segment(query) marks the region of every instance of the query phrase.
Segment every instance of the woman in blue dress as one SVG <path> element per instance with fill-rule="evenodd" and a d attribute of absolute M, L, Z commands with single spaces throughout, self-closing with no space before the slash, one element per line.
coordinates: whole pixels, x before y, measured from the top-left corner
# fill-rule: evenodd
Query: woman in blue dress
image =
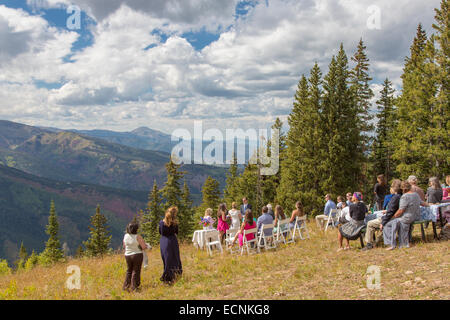
<path fill-rule="evenodd" d="M 160 249 L 164 267 L 164 271 L 160 280 L 165 283 L 169 284 L 173 284 L 178 277 L 182 275 L 182 266 L 180 256 L 179 246 L 177 237 L 178 231 L 178 223 L 176 218 L 178 211 L 178 207 L 171 207 L 166 211 L 164 219 L 159 224 L 159 232 L 161 236 L 160 243 Z"/>

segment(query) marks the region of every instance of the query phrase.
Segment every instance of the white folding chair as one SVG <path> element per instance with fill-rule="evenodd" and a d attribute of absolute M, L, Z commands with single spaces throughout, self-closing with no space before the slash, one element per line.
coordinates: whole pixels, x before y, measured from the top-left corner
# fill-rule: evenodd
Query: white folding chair
<path fill-rule="evenodd" d="M 307 235 L 308 240 L 310 238 L 308 229 L 306 224 L 307 218 L 307 217 L 305 214 L 304 216 L 298 217 L 296 218 L 296 222 L 294 228 L 293 235 L 294 241 L 297 234 L 298 232 L 299 237 L 301 240 L 305 240 L 305 239 L 302 234 L 302 230 L 305 230 Z"/>
<path fill-rule="evenodd" d="M 336 227 L 335 224 L 338 221 L 340 213 L 341 210 L 335 209 L 331 209 L 328 217 L 325 229 L 325 233 L 327 231 L 328 227 L 330 224 L 331 222 L 331 226 L 334 228 Z"/>
<path fill-rule="evenodd" d="M 222 254 L 223 252 L 222 246 L 221 244 L 220 237 L 219 233 L 215 230 L 214 230 L 207 232 L 205 235 L 206 248 L 209 255 L 212 256 L 212 251 L 213 251 L 212 247 L 215 246 Z M 217 240 L 214 240 L 214 238 L 217 238 Z"/>
<path fill-rule="evenodd" d="M 276 239 L 277 243 L 279 243 L 283 242 L 284 244 L 291 243 L 295 242 L 293 238 L 292 232 L 290 229 L 289 222 L 290 224 L 290 219 L 288 218 L 289 219 L 280 220 L 278 221 L 277 230 L 277 234 Z"/>
<path fill-rule="evenodd" d="M 263 224 L 261 227 L 258 241 L 258 245 L 260 248 L 264 248 L 266 251 L 271 249 L 275 249 L 276 247 L 276 242 L 274 238 L 273 231 L 274 225 L 272 224 Z M 266 235 L 265 229 L 266 230 L 270 230 L 270 235 Z"/>
<path fill-rule="evenodd" d="M 241 249 L 241 255 L 243 255 L 244 251 L 245 248 L 247 252 L 247 254 L 251 254 L 252 250 L 255 250 L 257 254 L 258 253 L 260 252 L 260 249 L 258 245 L 257 228 L 252 229 L 244 230 L 243 235 L 243 245 Z M 250 240 L 247 240 L 247 235 L 251 235 L 249 234 L 254 234 L 254 238 Z M 252 246 L 253 243 L 253 248 Z"/>
<path fill-rule="evenodd" d="M 235 242 L 234 246 L 230 247 L 228 246 L 232 244 L 234 239 L 236 235 L 239 231 L 239 229 L 228 229 L 226 232 L 226 236 L 225 241 L 227 250 L 229 250 L 231 254 L 235 253 L 236 252 L 239 252 L 239 248 L 235 251 L 234 250 L 234 249 L 237 245 Z"/>

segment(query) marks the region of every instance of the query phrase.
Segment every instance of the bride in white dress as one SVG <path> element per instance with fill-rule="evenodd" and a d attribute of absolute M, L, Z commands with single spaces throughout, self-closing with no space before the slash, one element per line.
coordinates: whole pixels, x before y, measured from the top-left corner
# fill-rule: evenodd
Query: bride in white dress
<path fill-rule="evenodd" d="M 230 219 L 232 220 L 230 229 L 239 229 L 241 225 L 242 218 L 243 218 L 241 213 L 239 212 L 241 211 L 236 209 L 237 205 L 234 201 L 232 204 L 232 208 L 228 213 L 228 217 L 232 218 Z"/>

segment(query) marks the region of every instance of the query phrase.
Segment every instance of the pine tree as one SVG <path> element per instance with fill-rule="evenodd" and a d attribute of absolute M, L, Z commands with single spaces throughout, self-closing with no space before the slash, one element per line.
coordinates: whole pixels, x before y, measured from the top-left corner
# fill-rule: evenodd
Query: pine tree
<path fill-rule="evenodd" d="M 81 258 L 85 256 L 85 250 L 84 250 L 82 245 L 79 245 L 77 249 L 75 254 L 75 258 Z"/>
<path fill-rule="evenodd" d="M 108 253 L 111 240 L 112 236 L 109 233 L 106 216 L 100 212 L 100 206 L 98 205 L 96 209 L 96 213 L 91 219 L 91 227 L 89 227 L 90 231 L 90 238 L 84 244 L 86 251 L 86 255 L 95 257 L 98 256 L 102 256 Z"/>
<path fill-rule="evenodd" d="M 342 44 L 337 57 L 333 57 L 330 65 L 328 74 L 324 77 L 324 94 L 322 114 L 323 124 L 323 130 L 327 145 L 326 149 L 326 155 L 323 163 L 326 167 L 328 172 L 325 178 L 321 182 L 323 192 L 334 194 L 344 194 L 349 190 L 355 190 L 360 176 L 361 160 L 360 149 L 360 129 L 358 125 L 358 108 L 352 99 L 353 94 L 348 85 L 349 78 L 348 59 Z"/>
<path fill-rule="evenodd" d="M 378 112 L 377 116 L 378 120 L 376 130 L 376 136 L 373 147 L 373 156 L 372 154 L 373 162 L 373 171 L 372 176 L 376 176 L 379 174 L 384 174 L 387 181 L 394 177 L 394 164 L 392 158 L 393 147 L 390 138 L 391 133 L 395 131 L 394 106 L 395 101 L 394 94 L 395 91 L 392 87 L 392 82 L 386 79 L 383 84 L 383 88 L 380 92 L 381 97 L 376 103 L 378 107 Z"/>
<path fill-rule="evenodd" d="M 258 165 L 250 163 L 248 163 L 243 172 L 238 178 L 238 182 L 239 198 L 241 199 L 244 197 L 246 197 L 251 205 L 252 205 L 254 217 L 258 217 L 262 203 L 262 198 L 258 196 Z"/>
<path fill-rule="evenodd" d="M 421 25 L 418 26 L 416 35 L 411 48 L 411 56 L 406 59 L 403 76 L 403 90 L 401 95 L 398 99 L 396 115 L 398 119 L 398 124 L 396 128 L 396 134 L 392 136 L 394 147 L 393 158 L 398 164 L 396 169 L 403 179 L 411 174 L 418 176 L 424 184 L 429 176 L 438 175 L 444 175 L 449 169 L 449 161 L 450 155 L 448 146 L 450 141 L 449 130 L 448 76 L 448 42 L 443 41 L 440 45 L 441 39 L 448 38 L 448 1 L 443 1 L 441 10 L 437 11 L 436 19 L 439 24 L 435 26 L 438 33 L 428 39 Z M 446 11 L 447 20 L 441 20 L 439 12 Z M 445 34 L 441 34 L 441 29 Z"/>
<path fill-rule="evenodd" d="M 159 222 L 163 217 L 164 212 L 163 211 L 161 205 L 162 200 L 160 196 L 160 192 L 157 185 L 155 180 L 152 190 L 149 195 L 148 200 L 147 207 L 144 213 L 141 225 L 141 232 L 143 237 L 146 242 L 153 246 L 159 243 L 159 237 L 160 239 L 158 228 Z"/>
<path fill-rule="evenodd" d="M 22 241 L 21 244 L 19 252 L 19 258 L 16 262 L 15 264 L 17 269 L 23 269 L 28 258 L 28 253 Z"/>
<path fill-rule="evenodd" d="M 30 254 L 30 256 L 27 260 L 24 266 L 25 271 L 26 270 L 30 270 L 34 268 L 38 263 L 38 257 L 33 249 L 31 256 Z"/>
<path fill-rule="evenodd" d="M 40 256 L 42 264 L 48 265 L 59 261 L 65 257 L 61 249 L 61 246 L 58 234 L 59 230 L 59 226 L 56 213 L 54 200 L 51 201 L 50 214 L 46 231 L 47 235 L 49 235 L 49 239 L 46 243 L 45 251 Z"/>
<path fill-rule="evenodd" d="M 197 208 L 195 220 L 199 221 L 201 217 L 203 217 L 206 209 L 210 208 L 216 211 L 220 203 L 221 198 L 220 193 L 219 182 L 210 176 L 208 176 L 203 185 L 202 190 L 202 204 Z"/>
<path fill-rule="evenodd" d="M 183 191 L 181 199 L 181 208 L 179 216 L 179 235 L 180 239 L 186 239 L 191 237 L 194 230 L 194 214 L 193 203 L 190 197 L 190 190 L 185 180 L 183 187 Z"/>
<path fill-rule="evenodd" d="M 164 186 L 161 190 L 161 193 L 165 201 L 163 205 L 164 211 L 171 207 L 176 206 L 179 210 L 181 206 L 182 189 L 181 189 L 180 182 L 186 172 L 180 172 L 179 170 L 181 166 L 176 164 L 171 159 L 166 165 L 167 176 L 167 180 Z"/>
<path fill-rule="evenodd" d="M 354 68 L 350 71 L 350 88 L 352 92 L 353 101 L 357 110 L 357 124 L 360 134 L 360 142 L 357 146 L 359 159 L 353 159 L 353 161 L 357 160 L 358 164 L 361 165 L 361 175 L 355 177 L 355 185 L 359 183 L 359 190 L 366 192 L 369 190 L 364 188 L 366 186 L 372 187 L 368 183 L 369 168 L 368 163 L 368 156 L 370 153 L 370 147 L 372 144 L 372 138 L 371 138 L 374 128 L 372 121 L 374 117 L 371 113 L 371 101 L 374 96 L 373 92 L 370 87 L 370 83 L 373 79 L 369 75 L 369 60 L 366 53 L 366 46 L 361 38 L 357 47 L 357 51 L 351 59 L 355 64 Z"/>
<path fill-rule="evenodd" d="M 236 155 L 237 154 L 233 153 L 233 157 L 230 166 L 229 170 L 226 176 L 226 186 L 224 190 L 224 202 L 228 204 L 229 205 L 234 202 L 238 202 L 239 200 L 239 192 L 237 183 L 238 179 L 238 168 Z"/>

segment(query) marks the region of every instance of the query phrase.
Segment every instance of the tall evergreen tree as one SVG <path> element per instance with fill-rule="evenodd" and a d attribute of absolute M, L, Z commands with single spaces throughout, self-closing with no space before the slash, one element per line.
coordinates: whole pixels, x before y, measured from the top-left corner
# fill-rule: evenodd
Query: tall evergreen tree
<path fill-rule="evenodd" d="M 152 245 L 156 245 L 159 241 L 160 236 L 158 229 L 159 222 L 163 217 L 162 201 L 158 187 L 155 180 L 152 190 L 149 195 L 148 200 L 147 207 L 144 213 L 141 225 L 141 231 L 142 235 L 146 242 Z"/>
<path fill-rule="evenodd" d="M 179 217 L 179 235 L 180 239 L 186 239 L 191 237 L 194 230 L 194 214 L 193 203 L 190 197 L 190 190 L 185 180 L 183 187 L 183 190 L 181 198 L 181 213 Z"/>
<path fill-rule="evenodd" d="M 235 153 L 233 153 L 233 157 L 230 166 L 229 170 L 226 176 L 226 186 L 224 190 L 224 202 L 228 204 L 229 205 L 234 202 L 238 202 L 239 201 L 238 178 L 238 169 L 237 158 Z"/>
<path fill-rule="evenodd" d="M 378 107 L 378 112 L 377 116 L 378 120 L 376 130 L 376 135 L 374 143 L 372 156 L 373 160 L 373 176 L 380 174 L 384 174 L 388 182 L 389 180 L 394 177 L 394 170 L 395 166 L 392 159 L 393 147 L 390 138 L 391 133 L 395 131 L 394 105 L 395 101 L 394 94 L 395 91 L 392 87 L 392 82 L 386 79 L 383 84 L 383 88 L 380 92 L 380 98 L 376 103 Z"/>
<path fill-rule="evenodd" d="M 444 175 L 449 169 L 449 161 L 450 155 L 448 146 L 450 141 L 449 134 L 449 113 L 448 64 L 446 69 L 445 65 L 448 60 L 448 43 L 439 44 L 440 39 L 448 37 L 448 1 L 443 1 L 441 10 L 437 12 L 436 19 L 440 28 L 436 25 L 438 33 L 427 40 L 427 36 L 421 25 L 418 26 L 416 35 L 411 48 L 411 56 L 406 59 L 403 76 L 403 91 L 398 100 L 396 115 L 398 119 L 398 125 L 392 138 L 394 145 L 393 159 L 397 161 L 397 170 L 403 179 L 411 174 L 418 176 L 424 184 L 429 176 L 436 175 Z M 439 12 L 447 8 L 447 20 L 440 23 Z M 445 31 L 447 35 L 442 35 L 439 30 Z"/>
<path fill-rule="evenodd" d="M 325 179 L 322 180 L 322 188 L 326 193 L 337 194 L 344 194 L 349 190 L 355 190 L 360 176 L 361 162 L 360 147 L 360 129 L 358 125 L 358 108 L 352 99 L 353 95 L 348 85 L 349 78 L 348 59 L 342 44 L 341 45 L 338 56 L 333 58 L 330 65 L 328 74 L 324 77 L 324 96 L 322 113 L 324 138 L 326 138 L 327 148 L 325 148 L 327 154 L 324 160 L 328 172 Z"/>
<path fill-rule="evenodd" d="M 52 199 L 50 209 L 50 213 L 46 230 L 47 235 L 49 235 L 49 238 L 46 244 L 45 250 L 41 253 L 41 260 L 43 264 L 49 264 L 60 261 L 64 256 L 61 246 L 58 234 L 59 232 L 59 225 L 55 208 L 55 204 Z"/>
<path fill-rule="evenodd" d="M 204 216 L 204 213 L 207 208 L 211 208 L 215 213 L 220 203 L 220 195 L 219 182 L 210 176 L 209 175 L 207 179 L 206 179 L 202 188 L 202 203 L 197 209 L 196 220 L 200 220 L 200 218 Z"/>
<path fill-rule="evenodd" d="M 181 184 L 181 180 L 183 179 L 185 172 L 179 171 L 181 165 L 175 164 L 171 159 L 166 165 L 167 176 L 167 180 L 164 186 L 161 191 L 164 201 L 163 207 L 166 211 L 169 207 L 176 206 L 179 210 L 181 207 L 181 199 L 182 195 Z"/>
<path fill-rule="evenodd" d="M 28 258 L 28 253 L 22 241 L 21 244 L 19 251 L 19 258 L 16 262 L 15 264 L 17 269 L 23 269 Z"/>
<path fill-rule="evenodd" d="M 354 68 L 350 71 L 350 82 L 352 94 L 357 112 L 357 124 L 360 134 L 360 141 L 357 147 L 359 152 L 357 154 L 359 159 L 352 159 L 355 161 L 361 166 L 361 171 L 359 176 L 355 176 L 355 184 L 359 185 L 359 189 L 366 193 L 371 187 L 368 181 L 369 170 L 368 159 L 370 152 L 370 147 L 373 141 L 372 136 L 374 128 L 372 121 L 374 117 L 371 112 L 371 101 L 374 96 L 374 94 L 370 87 L 370 83 L 372 79 L 369 75 L 369 59 L 366 53 L 366 46 L 361 38 L 357 47 L 357 51 L 351 59 L 355 64 Z M 369 189 L 364 188 L 368 186 Z"/>
<path fill-rule="evenodd" d="M 96 213 L 91 219 L 91 227 L 89 227 L 90 231 L 90 237 L 84 244 L 87 256 L 102 256 L 108 253 L 111 240 L 112 237 L 109 233 L 106 216 L 100 212 L 100 205 L 98 205 L 96 209 Z"/>

